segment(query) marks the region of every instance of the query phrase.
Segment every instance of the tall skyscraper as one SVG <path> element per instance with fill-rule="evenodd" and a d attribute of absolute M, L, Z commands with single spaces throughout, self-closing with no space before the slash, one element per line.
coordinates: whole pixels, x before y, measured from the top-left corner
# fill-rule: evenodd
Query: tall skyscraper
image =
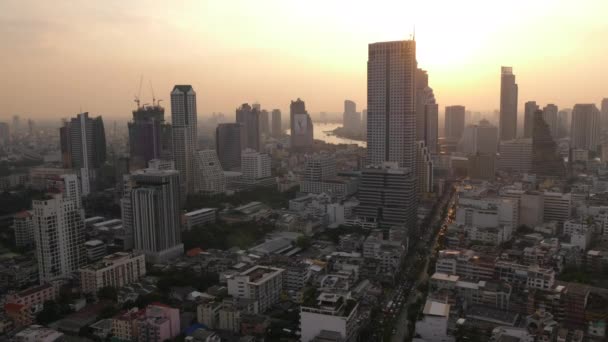
<path fill-rule="evenodd" d="M 571 147 L 577 149 L 585 149 L 591 151 L 596 151 L 598 146 L 600 143 L 600 114 L 595 104 L 575 104 L 572 114 L 571 127 Z"/>
<path fill-rule="evenodd" d="M 91 190 L 91 180 L 94 180 L 97 171 L 106 161 L 106 145 L 104 124 L 101 116 L 94 118 L 89 118 L 88 113 L 86 112 L 78 115 L 69 121 L 65 121 L 63 126 L 60 129 L 60 139 L 62 156 L 64 168 L 72 168 L 79 171 L 80 175 L 82 195 L 88 195 Z"/>
<path fill-rule="evenodd" d="M 132 112 L 133 116 L 132 121 L 128 123 L 129 140 L 130 160 L 131 166 L 136 169 L 139 168 L 145 168 L 150 160 L 162 158 L 170 158 L 171 154 L 171 127 L 164 119 L 164 108 L 159 105 L 155 104 L 151 106 L 145 106 L 139 107 Z"/>
<path fill-rule="evenodd" d="M 215 150 L 203 150 L 195 152 L 195 158 L 197 169 L 198 181 L 197 190 L 207 194 L 223 194 L 226 190 L 226 182 L 223 170 Z"/>
<path fill-rule="evenodd" d="M 558 138 L 562 138 L 566 137 L 570 134 L 571 122 L 571 110 L 569 109 L 563 109 L 565 110 L 560 110 L 558 113 Z"/>
<path fill-rule="evenodd" d="M 608 98 L 603 98 L 601 104 L 601 121 L 602 129 L 608 129 Z"/>
<path fill-rule="evenodd" d="M 530 138 L 532 137 L 532 133 L 534 120 L 534 114 L 539 108 L 535 101 L 529 101 L 525 103 L 524 120 L 524 127 L 523 125 L 524 133 L 524 138 Z"/>
<path fill-rule="evenodd" d="M 456 140 L 461 140 L 462 136 L 465 126 L 465 107 L 460 105 L 455 105 L 453 106 L 447 106 L 445 109 L 445 134 L 446 138 Z"/>
<path fill-rule="evenodd" d="M 344 103 L 343 124 L 343 128 L 346 133 L 355 134 L 360 132 L 360 128 L 361 118 L 360 114 L 356 110 L 356 103 L 350 100 L 345 100 Z"/>
<path fill-rule="evenodd" d="M 246 148 L 246 133 L 243 125 L 239 123 L 222 123 L 217 126 L 216 131 L 216 149 L 219 160 L 223 170 L 232 171 L 240 169 L 241 163 L 241 151 Z"/>
<path fill-rule="evenodd" d="M 517 134 L 517 118 L 518 96 L 518 86 L 516 83 L 515 76 L 512 71 L 512 67 L 503 67 L 501 69 L 501 82 L 500 105 L 499 130 L 499 140 L 511 140 L 516 138 Z"/>
<path fill-rule="evenodd" d="M 370 44 L 368 51 L 367 85 L 368 89 L 368 137 L 367 156 L 370 164 L 381 165 L 385 162 L 396 162 L 399 166 L 415 170 L 416 112 L 415 104 L 416 44 L 414 40 L 383 42 Z"/>
<path fill-rule="evenodd" d="M 290 132 L 291 136 L 291 148 L 294 150 L 307 150 L 313 147 L 313 143 L 314 129 L 311 118 L 307 111 L 306 112 L 305 102 L 299 98 L 295 101 L 291 101 L 290 108 L 290 124 L 291 128 Z"/>
<path fill-rule="evenodd" d="M 36 243 L 36 249 L 40 282 L 67 277 L 78 270 L 86 261 L 84 221 L 84 211 L 81 205 L 81 199 L 77 175 L 67 174 L 49 181 L 49 193 L 45 198 L 32 201 L 34 220 L 34 236 Z"/>
<path fill-rule="evenodd" d="M 266 110 L 261 110 L 260 113 L 260 134 L 266 136 L 270 135 L 270 116 L 268 111 Z"/>
<path fill-rule="evenodd" d="M 412 40 L 374 43 L 369 45 L 367 70 L 368 80 L 368 109 L 367 120 L 368 144 L 367 155 L 369 166 L 363 170 L 362 181 L 359 191 L 360 205 L 356 215 L 366 222 L 371 222 L 385 228 L 396 226 L 411 228 L 415 227 L 416 199 L 416 72 L 417 68 L 416 55 L 416 42 Z"/>
<path fill-rule="evenodd" d="M 278 109 L 273 109 L 272 112 L 272 135 L 275 137 L 280 137 L 283 133 L 282 122 L 281 111 Z"/>
<path fill-rule="evenodd" d="M 544 121 L 548 125 L 551 135 L 555 140 L 558 136 L 558 127 L 559 129 L 558 120 L 558 107 L 553 104 L 547 104 L 543 109 L 542 113 Z"/>
<path fill-rule="evenodd" d="M 164 262 L 177 257 L 183 253 L 183 247 L 180 234 L 180 181 L 179 172 L 174 170 L 161 170 L 145 169 L 134 172 L 131 177 L 135 185 L 131 191 L 131 201 L 133 217 L 134 243 L 134 250 L 145 253 L 147 262 L 154 263 Z"/>
<path fill-rule="evenodd" d="M 173 157 L 176 169 L 179 173 L 181 189 L 181 193 L 185 195 L 189 192 L 194 190 L 194 183 L 196 178 L 193 158 L 194 153 L 197 149 L 197 109 L 196 94 L 191 85 L 175 85 L 171 93 L 172 143 Z"/>
<path fill-rule="evenodd" d="M 245 147 L 258 151 L 260 151 L 261 146 L 260 141 L 260 110 L 254 107 L 253 108 L 248 104 L 246 103 L 241 105 L 236 111 L 236 122 L 241 124 L 243 126 L 245 133 Z"/>
<path fill-rule="evenodd" d="M 545 122 L 543 111 L 537 110 L 535 113 L 535 117 L 533 129 L 532 144 L 532 172 L 541 177 L 549 177 L 564 178 L 566 174 L 563 161 L 557 150 L 557 146 L 551 134 L 549 125 Z M 557 108 L 555 108 L 555 114 L 557 114 Z"/>
<path fill-rule="evenodd" d="M 416 140 L 424 142 L 426 147 L 430 153 L 438 153 L 438 105 L 436 102 L 433 90 L 429 85 L 428 80 L 428 75 L 426 71 L 421 69 L 417 69 L 416 80 Z"/>

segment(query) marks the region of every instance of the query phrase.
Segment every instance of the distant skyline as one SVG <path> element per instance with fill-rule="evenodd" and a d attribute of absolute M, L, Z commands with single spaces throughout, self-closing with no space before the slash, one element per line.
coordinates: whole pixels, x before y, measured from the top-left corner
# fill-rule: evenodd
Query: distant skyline
<path fill-rule="evenodd" d="M 441 113 L 447 105 L 463 105 L 473 111 L 492 111 L 499 108 L 501 66 L 512 66 L 519 85 L 519 112 L 523 111 L 525 101 L 535 100 L 540 106 L 553 102 L 560 108 L 571 108 L 577 103 L 600 103 L 603 97 L 608 97 L 608 69 L 605 65 L 608 3 L 604 0 L 584 0 L 575 2 L 563 0 L 512 1 L 500 6 L 495 2 L 479 0 L 447 1 L 416 1 L 383 0 L 352 3 L 347 1 L 234 0 L 229 2 L 185 0 L 178 3 L 140 0 L 92 2 L 3 0 L 0 4 L 0 79 L 0 119 L 14 115 L 52 120 L 85 111 L 111 119 L 128 119 L 135 106 L 133 99 L 143 74 L 142 103 L 153 102 L 149 82 L 153 84 L 156 97 L 168 108 L 170 92 L 174 84 L 191 84 L 197 92 L 199 116 L 221 111 L 230 116 L 244 102 L 260 102 L 265 109 L 279 108 L 286 114 L 291 100 L 299 97 L 306 101 L 309 112 L 342 112 L 344 99 L 352 99 L 361 110 L 366 107 L 366 67 L 368 44 L 381 41 L 409 39 L 415 25 L 419 67 L 428 71 Z"/>

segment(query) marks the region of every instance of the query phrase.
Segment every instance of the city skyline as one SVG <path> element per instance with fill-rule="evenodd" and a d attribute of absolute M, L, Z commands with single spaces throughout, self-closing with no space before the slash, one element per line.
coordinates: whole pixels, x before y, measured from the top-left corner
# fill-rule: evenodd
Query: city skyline
<path fill-rule="evenodd" d="M 492 111 L 499 108 L 500 83 L 496 76 L 501 65 L 510 65 L 516 70 L 521 91 L 519 101 L 520 112 L 525 102 L 554 103 L 560 108 L 571 108 L 577 103 L 599 103 L 603 96 L 599 86 L 608 73 L 594 56 L 602 55 L 602 39 L 608 31 L 608 25 L 598 17 L 607 7 L 602 2 L 590 0 L 573 4 L 561 1 L 514 2 L 494 15 L 492 6 L 479 1 L 469 1 L 459 5 L 438 1 L 421 4 L 385 1 L 375 4 L 323 5 L 317 1 L 300 7 L 293 2 L 277 2 L 226 4 L 187 2 L 179 10 L 157 3 L 112 3 L 102 6 L 64 3 L 2 2 L 0 18 L 1 35 L 7 46 L 0 60 L 7 67 L 3 76 L 14 81 L 1 86 L 0 97 L 8 117 L 15 114 L 37 118 L 60 118 L 85 110 L 112 119 L 127 118 L 134 107 L 133 99 L 141 75 L 152 82 L 157 97 L 167 101 L 172 84 L 188 83 L 199 90 L 200 116 L 214 112 L 230 113 L 238 103 L 258 101 L 268 108 L 278 108 L 287 113 L 289 100 L 298 96 L 307 99 L 310 112 L 341 112 L 342 99 L 349 98 L 365 109 L 365 64 L 367 43 L 410 38 L 415 26 L 419 54 L 418 61 L 433 76 L 433 87 L 440 107 L 461 103 L 474 111 Z M 516 53 L 539 48 L 561 58 L 549 59 Z M 152 100 L 152 91 L 147 83 L 142 89 L 142 98 Z M 24 90 L 39 101 L 21 101 Z M 251 20 L 259 23 L 253 31 L 246 23 Z M 84 19 L 89 30 L 79 30 Z M 567 20 L 571 25 L 552 25 Z M 540 18 L 533 15 L 538 11 L 544 12 Z M 42 62 L 33 56 L 45 55 Z M 534 20 L 535 25 L 522 25 Z M 585 20 L 576 21 L 585 14 Z"/>

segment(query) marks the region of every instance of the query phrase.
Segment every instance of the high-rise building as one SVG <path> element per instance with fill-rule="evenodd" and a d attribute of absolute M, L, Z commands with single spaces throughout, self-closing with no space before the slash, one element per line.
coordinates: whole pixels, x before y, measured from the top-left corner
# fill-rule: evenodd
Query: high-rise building
<path fill-rule="evenodd" d="M 567 137 L 570 133 L 571 124 L 570 120 L 571 116 L 571 110 L 569 109 L 563 109 L 565 110 L 560 110 L 558 113 L 558 138 L 562 138 Z"/>
<path fill-rule="evenodd" d="M 516 138 L 517 134 L 517 118 L 518 96 L 518 86 L 516 83 L 515 76 L 512 71 L 512 67 L 503 67 L 501 69 L 501 82 L 500 105 L 499 130 L 499 140 L 511 140 Z"/>
<path fill-rule="evenodd" d="M 361 133 L 366 140 L 367 138 L 367 110 L 365 109 L 361 111 Z"/>
<path fill-rule="evenodd" d="M 558 152 L 556 144 L 551 134 L 549 126 L 544 119 L 544 112 L 538 109 L 535 113 L 535 119 L 533 128 L 532 145 L 532 172 L 541 177 L 554 177 L 561 178 L 565 177 L 565 168 L 561 157 Z"/>
<path fill-rule="evenodd" d="M 429 85 L 427 72 L 421 69 L 417 69 L 416 80 L 416 140 L 424 142 L 426 147 L 430 153 L 438 153 L 438 105 L 436 102 L 433 90 Z"/>
<path fill-rule="evenodd" d="M 104 125 L 101 116 L 94 118 L 89 118 L 88 113 L 86 112 L 78 115 L 69 121 L 65 121 L 63 126 L 60 129 L 60 135 L 61 149 L 63 160 L 63 167 L 78 170 L 80 174 L 82 194 L 87 195 L 91 192 L 91 186 L 90 181 L 95 178 L 96 170 L 102 166 L 106 160 L 106 145 Z"/>
<path fill-rule="evenodd" d="M 464 132 L 459 144 L 460 146 L 460 151 L 470 155 L 473 155 L 478 153 L 487 154 L 496 154 L 498 143 L 498 128 L 495 126 L 490 124 L 488 120 L 482 119 L 478 125 L 470 125 L 465 128 Z"/>
<path fill-rule="evenodd" d="M 181 189 L 181 193 L 184 195 L 195 189 L 194 184 L 196 178 L 193 158 L 194 153 L 197 149 L 197 109 L 196 94 L 191 85 L 176 85 L 171 93 L 172 144 L 173 156 L 176 169 L 179 173 Z"/>
<path fill-rule="evenodd" d="M 527 138 L 525 139 L 518 139 L 500 142 L 500 154 L 498 160 L 498 169 L 506 171 L 525 173 L 530 172 L 532 165 L 532 139 Z"/>
<path fill-rule="evenodd" d="M 32 201 L 34 229 L 39 276 L 41 282 L 68 277 L 86 262 L 84 216 L 84 210 L 82 209 L 78 178 L 73 174 L 67 174 L 54 179 L 49 193 L 44 198 Z"/>
<path fill-rule="evenodd" d="M 300 191 L 304 193 L 311 193 L 318 194 L 325 193 L 340 199 L 343 199 L 355 193 L 356 191 L 356 182 L 345 177 L 337 177 L 336 162 L 334 155 L 325 153 L 316 154 L 306 156 L 304 175 L 300 182 Z"/>
<path fill-rule="evenodd" d="M 242 124 L 238 123 L 222 123 L 217 126 L 216 131 L 216 151 L 223 170 L 232 171 L 240 169 L 241 165 L 241 151 L 246 148 L 245 144 L 246 142 L 246 133 Z"/>
<path fill-rule="evenodd" d="M 13 224 L 15 239 L 15 245 L 18 247 L 30 247 L 34 245 L 34 227 L 33 216 L 31 211 L 22 211 L 14 215 L 14 219 Z"/>
<path fill-rule="evenodd" d="M 427 194 L 433 191 L 433 163 L 431 154 L 424 141 L 417 141 L 416 144 L 417 152 L 416 159 L 417 187 L 417 191 L 418 195 Z"/>
<path fill-rule="evenodd" d="M 271 177 L 271 159 L 269 155 L 264 153 L 260 153 L 254 150 L 250 149 L 246 149 L 242 152 L 241 159 L 241 167 L 243 178 L 248 180 L 255 181 L 266 179 Z"/>
<path fill-rule="evenodd" d="M 368 85 L 368 137 L 367 156 L 370 164 L 380 165 L 385 162 L 396 162 L 401 167 L 406 167 L 413 171 L 415 169 L 416 113 L 415 106 L 416 43 L 413 39 L 405 41 L 383 42 L 370 44 L 368 51 Z"/>
<path fill-rule="evenodd" d="M 531 138 L 532 136 L 532 129 L 534 121 L 534 114 L 539 108 L 539 107 L 535 101 L 528 101 L 527 103 L 526 101 L 524 108 L 525 108 L 524 115 L 524 138 Z"/>
<path fill-rule="evenodd" d="M 266 110 L 261 110 L 260 113 L 260 121 L 259 126 L 260 130 L 260 134 L 266 136 L 270 135 L 270 116 L 268 111 Z"/>
<path fill-rule="evenodd" d="M 601 125 L 602 129 L 604 129 L 608 128 L 608 98 L 603 98 L 601 104 Z"/>
<path fill-rule="evenodd" d="M 272 135 L 275 137 L 280 137 L 283 133 L 281 113 L 282 112 L 278 109 L 273 109 L 272 112 Z"/>
<path fill-rule="evenodd" d="M 344 103 L 343 124 L 343 128 L 346 133 L 353 134 L 360 132 L 360 128 L 361 118 L 360 114 L 356 110 L 356 103 L 350 100 L 345 100 Z"/>
<path fill-rule="evenodd" d="M 465 106 L 456 105 L 454 106 L 447 106 L 445 109 L 445 134 L 446 138 L 457 140 L 461 140 L 465 127 Z"/>
<path fill-rule="evenodd" d="M 241 124 L 245 132 L 245 142 L 244 147 L 259 151 L 261 146 L 260 141 L 260 111 L 256 108 L 252 108 L 249 104 L 245 103 L 240 106 L 236 111 L 236 122 Z"/>
<path fill-rule="evenodd" d="M 496 169 L 495 165 L 496 155 L 492 154 L 477 153 L 468 157 L 468 168 L 467 173 L 469 178 L 474 179 L 487 180 L 491 181 L 495 179 L 495 175 Z"/>
<path fill-rule="evenodd" d="M 198 178 L 197 191 L 210 194 L 220 194 L 226 192 L 226 182 L 223 170 L 215 150 L 203 150 L 195 152 L 195 157 Z"/>
<path fill-rule="evenodd" d="M 600 114 L 595 104 L 575 104 L 572 114 L 571 127 L 571 147 L 577 149 L 586 149 L 590 151 L 596 151 L 598 146 L 600 143 Z"/>
<path fill-rule="evenodd" d="M 132 121 L 128 123 L 130 159 L 130 164 L 134 169 L 145 168 L 148 162 L 153 159 L 166 158 L 170 158 L 171 154 L 171 126 L 164 121 L 164 108 L 157 104 L 150 106 L 142 106 L 133 111 L 133 116 Z"/>
<path fill-rule="evenodd" d="M 164 262 L 179 256 L 183 253 L 183 246 L 181 242 L 180 211 L 180 181 L 179 172 L 174 170 L 161 170 L 145 169 L 134 172 L 131 176 L 134 184 L 131 193 L 131 203 L 133 219 L 134 243 L 134 249 L 144 253 L 148 262 L 155 263 Z"/>
<path fill-rule="evenodd" d="M 299 98 L 295 101 L 291 101 L 290 108 L 290 122 L 291 128 L 290 132 L 291 136 L 291 148 L 294 150 L 307 150 L 312 148 L 313 143 L 314 129 L 311 118 L 306 109 L 304 101 Z"/>
<path fill-rule="evenodd" d="M 553 104 L 547 104 L 543 109 L 542 113 L 544 121 L 548 125 L 551 136 L 556 140 L 558 136 L 558 107 Z"/>

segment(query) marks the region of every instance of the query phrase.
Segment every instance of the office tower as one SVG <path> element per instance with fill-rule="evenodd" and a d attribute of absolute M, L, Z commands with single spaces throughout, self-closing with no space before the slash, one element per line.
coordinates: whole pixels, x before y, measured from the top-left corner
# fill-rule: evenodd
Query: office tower
<path fill-rule="evenodd" d="M 558 107 L 553 104 L 547 104 L 543 109 L 542 113 L 544 121 L 548 125 L 551 136 L 556 140 L 558 136 Z"/>
<path fill-rule="evenodd" d="M 445 137 L 449 139 L 457 140 L 461 140 L 465 125 L 465 106 L 456 105 L 454 106 L 447 106 L 445 109 Z"/>
<path fill-rule="evenodd" d="M 246 132 L 244 126 L 239 123 L 222 123 L 217 126 L 216 131 L 216 152 L 223 170 L 232 171 L 240 169 L 241 163 L 241 151 L 246 148 Z"/>
<path fill-rule="evenodd" d="M 532 144 L 532 172 L 541 177 L 552 177 L 563 178 L 566 174 L 563 161 L 557 150 L 557 146 L 551 134 L 549 126 L 544 119 L 544 112 L 538 109 L 535 113 L 535 117 L 533 129 Z"/>
<path fill-rule="evenodd" d="M 266 110 L 261 110 L 260 113 L 260 125 L 259 123 L 260 129 L 260 134 L 266 136 L 270 135 L 270 121 L 269 112 Z"/>
<path fill-rule="evenodd" d="M 226 183 L 224 173 L 215 150 L 203 150 L 195 152 L 196 167 L 198 168 L 197 172 L 198 178 L 197 191 L 210 194 L 220 194 L 226 192 Z"/>
<path fill-rule="evenodd" d="M 0 146 L 6 146 L 9 144 L 10 140 L 10 135 L 9 126 L 8 124 L 4 122 L 0 122 Z"/>
<path fill-rule="evenodd" d="M 477 153 L 468 157 L 468 167 L 467 174 L 469 178 L 473 179 L 486 180 L 491 181 L 495 179 L 495 175 L 496 169 L 495 164 L 496 154 L 489 154 Z"/>
<path fill-rule="evenodd" d="M 366 140 L 367 140 L 367 110 L 365 109 L 361 111 L 361 133 Z"/>
<path fill-rule="evenodd" d="M 501 89 L 500 96 L 499 139 L 502 140 L 511 140 L 516 138 L 517 128 L 517 118 L 518 96 L 518 86 L 515 81 L 515 76 L 512 71 L 512 67 L 501 67 Z"/>
<path fill-rule="evenodd" d="M 196 94 L 191 85 L 176 85 L 171 93 L 172 144 L 173 156 L 176 169 L 179 173 L 181 190 L 183 196 L 194 189 L 195 172 L 193 162 L 194 153 L 197 149 L 197 111 Z"/>
<path fill-rule="evenodd" d="M 184 252 L 180 234 L 180 181 L 179 172 L 174 170 L 161 170 L 145 169 L 137 171 L 132 174 L 133 187 L 131 191 L 131 199 L 134 240 L 134 250 L 143 252 L 146 256 L 146 261 L 152 263 L 164 262 L 179 256 Z"/>
<path fill-rule="evenodd" d="M 532 138 L 527 138 L 525 139 L 518 139 L 506 141 L 501 141 L 499 148 L 500 152 L 498 162 L 498 169 L 506 171 L 524 173 L 530 172 L 532 165 Z"/>
<path fill-rule="evenodd" d="M 413 171 L 415 167 L 416 111 L 415 104 L 416 44 L 414 40 L 402 41 L 371 43 L 368 50 L 368 144 L 367 150 L 369 163 L 379 165 L 387 161 L 398 163 L 399 167 L 406 167 Z"/>
<path fill-rule="evenodd" d="M 431 154 L 429 150 L 425 145 L 424 141 L 416 141 L 417 154 L 416 159 L 417 189 L 418 196 L 432 192 L 433 192 L 433 163 Z"/>
<path fill-rule="evenodd" d="M 530 138 L 532 137 L 532 133 L 534 120 L 534 114 L 539 108 L 535 101 L 529 101 L 525 103 L 524 122 L 524 127 L 523 125 L 524 133 L 524 138 Z"/>
<path fill-rule="evenodd" d="M 601 103 L 601 128 L 603 129 L 607 129 L 608 127 L 608 98 L 604 98 Z"/>
<path fill-rule="evenodd" d="M 466 127 L 459 143 L 459 151 L 472 155 L 479 153 L 486 154 L 496 154 L 498 145 L 498 128 L 495 126 L 490 124 L 488 120 L 482 119 L 478 125 L 470 125 Z"/>
<path fill-rule="evenodd" d="M 578 149 L 586 149 L 590 151 L 596 151 L 600 141 L 600 122 L 599 117 L 600 113 L 595 104 L 576 104 L 573 109 L 571 123 L 571 148 Z"/>
<path fill-rule="evenodd" d="M 66 174 L 52 180 L 49 194 L 41 199 L 33 200 L 32 205 L 36 250 L 40 283 L 55 279 L 68 277 L 86 262 L 84 222 L 84 211 L 81 205 L 81 199 L 77 176 L 73 174 Z"/>
<path fill-rule="evenodd" d="M 344 103 L 343 124 L 343 128 L 345 133 L 352 134 L 357 134 L 360 132 L 361 120 L 361 114 L 356 111 L 356 103 L 349 100 L 345 100 Z"/>
<path fill-rule="evenodd" d="M 291 147 L 294 150 L 307 150 L 312 148 L 313 142 L 314 130 L 311 118 L 305 107 L 305 102 L 299 98 L 295 101 L 291 101 L 290 107 Z"/>
<path fill-rule="evenodd" d="M 426 71 L 421 69 L 417 69 L 416 80 L 416 141 L 424 141 L 426 147 L 430 153 L 438 153 L 438 105 L 436 102 L 433 90 L 428 83 L 428 75 Z"/>
<path fill-rule="evenodd" d="M 79 114 L 69 121 L 64 121 L 64 125 L 60 129 L 60 139 L 63 162 L 63 167 L 78 170 L 80 174 L 82 195 L 88 195 L 91 190 L 91 180 L 95 179 L 96 171 L 106 162 L 106 145 L 104 125 L 101 116 L 94 118 L 89 118 L 88 112 Z"/>
<path fill-rule="evenodd" d="M 383 228 L 399 227 L 414 228 L 416 221 L 416 194 L 417 180 L 411 168 L 400 168 L 396 162 L 386 162 L 380 165 L 372 165 L 363 169 L 358 192 L 359 206 L 355 208 L 355 213 L 358 219 L 362 221 L 364 226 L 369 226 Z"/>
<path fill-rule="evenodd" d="M 272 112 L 272 134 L 274 137 L 278 137 L 282 136 L 283 132 L 281 116 L 281 111 L 278 109 L 273 109 Z"/>
<path fill-rule="evenodd" d="M 128 123 L 130 163 L 134 169 L 145 168 L 148 162 L 153 159 L 166 158 L 170 158 L 171 154 L 171 127 L 164 119 L 164 108 L 157 104 L 150 106 L 143 105 L 132 112 L 132 121 Z"/>
<path fill-rule="evenodd" d="M 241 124 L 245 132 L 245 142 L 244 147 L 252 149 L 260 152 L 260 112 L 258 108 L 253 108 L 248 104 L 246 103 L 241 105 L 236 111 L 236 122 Z"/>

